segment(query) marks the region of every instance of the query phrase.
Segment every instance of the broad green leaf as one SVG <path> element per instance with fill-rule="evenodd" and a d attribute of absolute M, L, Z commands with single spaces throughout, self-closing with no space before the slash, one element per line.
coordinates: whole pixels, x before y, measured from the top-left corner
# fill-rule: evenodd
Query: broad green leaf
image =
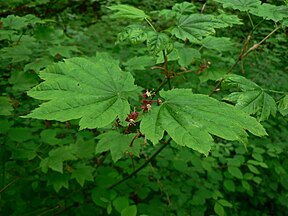
<path fill-rule="evenodd" d="M 225 215 L 225 211 L 222 205 L 220 205 L 217 201 L 214 206 L 214 210 L 216 214 L 220 216 L 224 216 Z"/>
<path fill-rule="evenodd" d="M 257 7 L 261 4 L 261 1 L 259 0 L 214 0 L 217 2 L 222 3 L 224 8 L 228 8 L 226 7 L 232 8 L 236 10 L 237 9 L 241 11 L 249 11 Z"/>
<path fill-rule="evenodd" d="M 184 2 L 182 3 L 176 3 L 172 8 L 172 10 L 182 15 L 187 14 L 192 14 L 190 13 L 195 12 L 196 8 L 194 5 L 194 4 L 188 2 Z"/>
<path fill-rule="evenodd" d="M 221 199 L 216 202 L 220 203 L 222 206 L 229 207 L 230 207 L 230 208 L 234 206 L 229 202 L 227 200 Z"/>
<path fill-rule="evenodd" d="M 150 53 L 154 55 L 156 55 L 160 53 L 158 52 L 165 51 L 166 54 L 171 52 L 173 49 L 173 44 L 169 37 L 165 34 L 164 33 L 152 32 L 152 31 L 148 33 L 147 38 L 147 47 Z"/>
<path fill-rule="evenodd" d="M 13 149 L 11 158 L 15 159 L 24 160 L 31 160 L 37 156 L 36 149 L 37 151 L 38 145 L 33 142 L 34 141 L 30 141 L 28 142 L 22 143 L 16 146 L 17 147 L 12 147 Z"/>
<path fill-rule="evenodd" d="M 31 14 L 28 14 L 28 15 L 21 17 L 13 15 L 9 15 L 5 18 L 2 18 L 1 20 L 3 23 L 3 27 L 8 28 L 6 29 L 11 29 L 20 30 L 25 27 L 29 24 L 31 24 L 33 25 L 37 23 L 44 23 L 46 22 L 37 17 Z"/>
<path fill-rule="evenodd" d="M 82 188 L 84 185 L 85 181 L 92 181 L 94 180 L 93 175 L 94 168 L 90 166 L 88 166 L 84 164 L 81 163 L 76 165 L 75 169 L 73 169 L 71 177 L 71 179 L 75 178 Z"/>
<path fill-rule="evenodd" d="M 215 33 L 213 20 L 213 16 L 200 14 L 194 14 L 190 15 L 183 15 L 178 17 L 177 19 L 176 26 L 171 30 L 171 34 L 180 39 L 185 41 L 187 39 L 191 41 L 189 42 L 197 42 L 202 39 L 202 38 L 211 34 Z"/>
<path fill-rule="evenodd" d="M 150 140 L 156 145 L 163 136 L 164 131 L 167 131 L 168 133 L 178 145 L 186 146 L 207 155 L 213 143 L 212 134 L 228 140 L 239 140 L 245 142 L 248 135 L 245 130 L 249 131 L 255 135 L 260 136 L 266 135 L 264 128 L 253 118 L 241 111 L 236 109 L 232 106 L 216 100 L 205 95 L 197 94 L 193 94 L 190 89 L 175 89 L 168 91 L 161 91 L 160 95 L 164 102 L 158 107 L 152 107 L 151 111 L 145 114 L 141 122 L 140 129 L 146 136 Z"/>
<path fill-rule="evenodd" d="M 34 138 L 31 129 L 27 127 L 12 127 L 8 132 L 8 137 L 12 140 L 17 142 L 22 143 L 26 141 L 31 140 Z"/>
<path fill-rule="evenodd" d="M 40 166 L 45 174 L 48 170 L 48 168 L 50 168 L 55 171 L 58 172 L 63 173 L 63 163 L 64 161 L 75 160 L 77 159 L 75 155 L 76 153 L 75 149 L 73 147 L 69 146 L 64 146 L 57 148 L 50 151 L 49 153 L 49 157 L 42 160 L 40 164 Z"/>
<path fill-rule="evenodd" d="M 13 109 L 12 104 L 11 106 L 11 102 L 9 98 L 5 96 L 0 96 L 0 115 L 10 115 L 12 113 Z"/>
<path fill-rule="evenodd" d="M 32 87 L 38 84 L 38 78 L 36 74 L 34 73 L 27 72 L 21 71 L 14 71 L 8 81 L 9 81 L 9 83 L 13 85 L 12 89 L 15 91 L 23 91 L 28 90 Z"/>
<path fill-rule="evenodd" d="M 225 179 L 223 184 L 225 188 L 225 189 L 231 192 L 235 192 L 235 185 L 234 181 L 230 180 L 231 179 L 226 179 L 226 181 Z"/>
<path fill-rule="evenodd" d="M 108 7 L 108 8 L 113 11 L 118 11 L 111 16 L 114 18 L 120 18 L 135 19 L 140 20 L 149 19 L 149 16 L 145 14 L 145 12 L 132 6 L 121 4 L 117 5 L 115 5 Z"/>
<path fill-rule="evenodd" d="M 137 209 L 136 205 L 131 205 L 133 206 L 130 206 L 126 208 L 121 211 L 121 216 L 136 216 L 137 214 Z"/>
<path fill-rule="evenodd" d="M 125 197 L 117 197 L 114 201 L 113 199 L 113 204 L 116 210 L 120 213 L 121 213 L 121 211 L 129 206 L 129 198 Z"/>
<path fill-rule="evenodd" d="M 147 40 L 147 31 L 144 26 L 138 25 L 128 25 L 124 30 L 119 33 L 117 37 L 117 41 L 118 43 L 127 40 L 133 44 L 141 43 Z"/>
<path fill-rule="evenodd" d="M 255 167 L 256 166 L 250 165 L 248 163 L 248 168 L 252 173 L 256 174 L 260 174 L 259 170 Z"/>
<path fill-rule="evenodd" d="M 198 50 L 193 48 L 188 48 L 184 47 L 182 48 L 178 48 L 178 53 L 180 58 L 179 58 L 178 62 L 181 67 L 186 67 L 191 64 L 193 60 L 197 59 L 201 59 L 201 55 L 199 51 Z"/>
<path fill-rule="evenodd" d="M 223 68 L 218 68 L 213 66 L 215 65 L 211 64 L 213 65 L 203 71 L 199 77 L 200 81 L 203 82 L 207 82 L 208 80 L 212 80 L 214 81 L 219 80 L 225 76 L 226 72 L 227 71 Z"/>
<path fill-rule="evenodd" d="M 54 57 L 55 56 L 58 54 L 64 57 L 68 58 L 72 57 L 72 53 L 74 52 L 78 52 L 79 54 L 79 51 L 77 47 L 75 46 L 64 46 L 58 45 L 60 46 L 54 46 L 50 48 L 48 48 L 48 53 L 49 51 L 50 55 Z"/>
<path fill-rule="evenodd" d="M 287 95 L 279 101 L 278 108 L 279 112 L 284 116 L 288 114 L 288 95 Z"/>
<path fill-rule="evenodd" d="M 239 179 L 243 179 L 243 175 L 241 171 L 238 167 L 233 166 L 229 166 L 228 168 L 228 172 L 233 176 Z"/>
<path fill-rule="evenodd" d="M 63 174 L 55 172 L 50 172 L 52 173 L 48 173 L 47 178 L 47 185 L 52 185 L 56 192 L 60 192 L 58 191 L 63 187 L 67 189 L 68 189 L 69 185 L 70 176 L 66 173 Z"/>
<path fill-rule="evenodd" d="M 36 60 L 29 63 L 25 65 L 24 70 L 25 72 L 29 70 L 32 70 L 36 72 L 37 73 L 39 73 L 40 70 L 45 68 L 47 66 L 53 63 L 53 59 L 54 58 L 50 57 L 45 56 L 45 57 L 37 59 Z"/>
<path fill-rule="evenodd" d="M 146 68 L 146 67 L 155 65 L 155 63 L 156 63 L 154 58 L 150 56 L 136 56 L 130 59 L 126 62 L 124 63 L 124 67 L 125 65 L 127 71 L 140 70 L 145 70 Z"/>
<path fill-rule="evenodd" d="M 233 25 L 237 25 L 244 24 L 240 21 L 242 20 L 236 15 L 232 15 L 224 13 L 226 12 L 221 12 L 221 14 L 215 17 L 217 20 L 222 22 L 224 26 L 222 27 L 232 27 Z"/>
<path fill-rule="evenodd" d="M 254 8 L 249 12 L 257 16 L 259 16 L 269 20 L 274 20 L 272 21 L 277 22 L 283 19 L 284 18 L 288 17 L 288 6 L 283 5 L 281 6 L 272 5 L 272 4 L 263 3 L 255 8 Z"/>
<path fill-rule="evenodd" d="M 266 93 L 264 89 L 263 89 L 255 83 L 249 80 L 242 76 L 232 74 L 227 76 L 224 80 L 223 84 L 226 84 L 231 87 L 235 87 L 239 88 L 242 92 L 234 92 L 224 98 L 226 100 L 236 104 L 236 108 L 244 111 L 249 114 L 256 114 L 260 121 L 268 119 L 270 115 L 275 116 L 277 108 L 276 109 L 276 104 L 274 100 L 270 95 Z"/>
<path fill-rule="evenodd" d="M 191 13 L 196 11 L 196 7 L 191 3 L 187 2 L 182 2 L 184 3 L 176 3 L 172 8 L 172 10 L 166 9 L 162 9 L 164 10 L 159 11 L 159 15 L 163 17 L 167 20 L 175 19 L 175 18 L 180 16 L 183 15 L 187 15 L 191 14 Z"/>
<path fill-rule="evenodd" d="M 130 144 L 133 138 L 136 134 L 120 134 L 119 132 L 115 131 L 109 131 L 98 136 L 97 139 L 99 139 L 99 141 L 96 146 L 96 153 L 101 153 L 110 150 L 112 158 L 113 161 L 116 162 L 123 157 L 129 153 L 131 153 L 136 156 L 139 156 L 141 146 L 141 139 L 136 139 L 133 144 L 130 148 Z"/>
<path fill-rule="evenodd" d="M 202 42 L 203 46 L 208 49 L 211 49 L 216 50 L 220 52 L 224 51 L 228 51 L 234 48 L 236 46 L 230 40 L 230 38 L 224 37 L 219 37 L 207 36 Z"/>
<path fill-rule="evenodd" d="M 11 47 L 5 47 L 1 49 L 0 50 L 1 58 L 7 59 L 11 59 L 11 63 L 15 63 L 24 61 L 28 61 L 29 60 L 32 53 L 31 49 L 25 46 L 26 45 L 19 45 Z"/>
<path fill-rule="evenodd" d="M 74 142 L 74 140 L 70 138 L 65 136 L 64 138 L 58 135 L 64 134 L 63 133 L 63 129 L 57 128 L 49 128 L 51 129 L 47 129 L 43 130 L 40 134 L 42 143 L 43 142 L 52 145 L 58 145 L 71 144 L 69 143 Z"/>
<path fill-rule="evenodd" d="M 130 106 L 128 102 L 128 97 L 133 97 L 138 94 L 139 88 L 133 84 L 134 80 L 131 74 L 122 72 L 116 62 L 107 58 L 101 57 L 92 62 L 84 58 L 73 58 L 50 66 L 40 73 L 40 77 L 46 81 L 41 83 L 29 91 L 28 95 L 37 99 L 49 101 L 45 102 L 25 117 L 30 118 L 64 121 L 80 118 L 80 129 L 104 127 L 111 123 L 117 116 L 121 119 L 124 120 L 130 111 Z"/>

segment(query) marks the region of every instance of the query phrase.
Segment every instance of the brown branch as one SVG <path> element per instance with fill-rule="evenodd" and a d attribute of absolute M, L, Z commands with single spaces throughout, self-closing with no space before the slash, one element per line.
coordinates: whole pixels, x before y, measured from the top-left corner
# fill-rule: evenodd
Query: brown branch
<path fill-rule="evenodd" d="M 168 145 L 172 139 L 171 137 L 168 141 L 164 142 L 162 146 L 146 161 L 141 166 L 125 177 L 111 185 L 106 188 L 109 189 L 109 190 L 115 187 L 129 179 L 135 175 L 148 165 L 167 145 L 168 147 Z"/>
<path fill-rule="evenodd" d="M 17 177 L 9 183 L 0 190 L 0 194 L 1 193 L 9 187 L 19 179 L 21 177 Z"/>
<path fill-rule="evenodd" d="M 226 73 L 226 75 L 230 73 L 239 62 L 243 59 L 248 56 L 248 54 L 255 50 L 263 43 L 273 34 L 282 27 L 279 25 L 258 43 L 254 45 L 247 51 L 246 50 L 247 46 L 250 41 L 251 37 L 251 35 L 249 34 L 242 48 L 238 58 L 234 63 L 229 69 Z M 211 96 L 215 93 L 219 91 L 219 87 L 224 80 L 224 78 L 218 81 L 218 82 L 211 93 L 208 95 Z"/>

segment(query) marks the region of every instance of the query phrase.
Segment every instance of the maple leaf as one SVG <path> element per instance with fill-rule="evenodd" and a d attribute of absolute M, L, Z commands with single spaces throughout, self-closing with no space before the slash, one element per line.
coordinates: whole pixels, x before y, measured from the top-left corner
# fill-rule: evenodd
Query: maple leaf
<path fill-rule="evenodd" d="M 141 89 L 134 85 L 134 79 L 130 73 L 122 72 L 118 65 L 118 62 L 107 56 L 101 55 L 95 59 L 95 63 L 84 58 L 72 58 L 64 62 L 58 63 L 48 67 L 40 73 L 40 77 L 45 81 L 28 91 L 28 95 L 37 99 L 49 101 L 42 104 L 25 117 L 30 118 L 64 121 L 75 119 L 80 119 L 80 129 L 104 127 L 111 123 L 117 116 L 124 121 L 128 113 L 130 113 L 130 106 L 128 100 L 129 97 L 137 97 Z"/>
<path fill-rule="evenodd" d="M 226 100 L 236 104 L 236 108 L 244 111 L 249 114 L 256 114 L 260 121 L 266 120 L 271 115 L 275 116 L 277 110 L 276 103 L 272 97 L 262 88 L 255 83 L 249 80 L 242 76 L 232 74 L 227 76 L 224 80 L 223 84 L 231 87 L 235 87 L 239 88 L 242 92 L 234 92 L 224 98 Z"/>
<path fill-rule="evenodd" d="M 140 125 L 140 129 L 152 143 L 157 144 L 159 140 L 163 137 L 165 130 L 179 146 L 186 146 L 206 155 L 207 155 L 213 143 L 213 139 L 211 135 L 215 135 L 228 140 L 238 140 L 246 143 L 247 135 L 246 129 L 255 135 L 260 136 L 266 135 L 265 129 L 262 126 L 255 118 L 251 117 L 242 111 L 236 109 L 232 106 L 207 96 L 199 94 L 193 94 L 191 89 L 174 89 L 169 91 L 161 91 L 160 94 L 164 102 L 158 107 L 153 107 L 152 111 L 149 112 L 144 115 Z"/>

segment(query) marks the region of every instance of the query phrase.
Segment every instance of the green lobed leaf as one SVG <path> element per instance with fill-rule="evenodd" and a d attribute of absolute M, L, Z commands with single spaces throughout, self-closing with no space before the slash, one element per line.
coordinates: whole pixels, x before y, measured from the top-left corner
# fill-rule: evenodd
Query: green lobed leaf
<path fill-rule="evenodd" d="M 9 83 L 13 85 L 12 89 L 15 91 L 23 91 L 28 90 L 32 87 L 38 84 L 38 78 L 36 74 L 28 72 L 20 71 L 14 71 L 8 81 Z"/>
<path fill-rule="evenodd" d="M 241 11 L 248 11 L 257 7 L 261 4 L 261 1 L 259 0 L 214 0 L 217 2 L 222 3 L 224 8 L 228 8 L 226 7 L 232 8 L 236 10 L 237 9 Z"/>
<path fill-rule="evenodd" d="M 191 41 L 192 42 L 196 42 L 200 40 L 204 37 L 209 35 L 215 33 L 214 27 L 213 16 L 200 14 L 194 14 L 190 15 L 183 15 L 178 17 L 177 19 L 176 26 L 171 30 L 171 34 L 180 39 L 185 41 L 187 39 Z"/>
<path fill-rule="evenodd" d="M 208 49 L 211 49 L 216 50 L 220 52 L 224 51 L 228 51 L 234 48 L 235 46 L 233 42 L 231 42 L 230 38 L 224 37 L 219 37 L 207 36 L 202 42 L 203 46 Z"/>
<path fill-rule="evenodd" d="M 199 51 L 198 50 L 193 48 L 184 47 L 182 48 L 177 48 L 179 56 L 179 58 L 178 62 L 181 67 L 186 67 L 191 64 L 193 60 L 197 59 L 201 59 L 201 55 Z"/>
<path fill-rule="evenodd" d="M 281 6 L 272 5 L 272 4 L 263 3 L 255 8 L 254 8 L 249 12 L 257 16 L 263 17 L 263 18 L 277 22 L 283 19 L 284 18 L 288 17 L 288 6 L 283 5 Z"/>
<path fill-rule="evenodd" d="M 47 175 L 47 185 L 52 185 L 56 192 L 60 192 L 58 191 L 63 187 L 67 189 L 68 189 L 69 185 L 70 176 L 66 173 L 62 174 L 56 172 L 52 172 Z"/>
<path fill-rule="evenodd" d="M 136 19 L 140 20 L 149 19 L 149 16 L 145 14 L 145 12 L 139 9 L 129 5 L 119 4 L 120 5 L 115 5 L 108 7 L 109 9 L 113 11 L 118 11 L 111 16 L 114 18 L 121 18 Z"/>
<path fill-rule="evenodd" d="M 130 25 L 128 26 L 122 31 L 118 34 L 117 39 L 117 43 L 122 42 L 127 40 L 133 44 L 141 43 L 147 40 L 147 33 L 146 28 L 140 25 L 137 25 L 133 24 L 135 25 Z"/>
<path fill-rule="evenodd" d="M 180 14 L 191 14 L 193 11 L 194 13 L 196 8 L 194 4 L 187 2 L 183 2 L 181 3 L 176 3 L 172 8 L 172 10 Z"/>
<path fill-rule="evenodd" d="M 151 56 L 136 56 L 130 59 L 126 62 L 124 63 L 124 67 L 125 65 L 127 71 L 140 70 L 144 70 L 149 66 L 155 65 L 155 59 Z"/>
<path fill-rule="evenodd" d="M 82 188 L 84 185 L 85 181 L 93 181 L 94 179 L 93 174 L 94 168 L 90 166 L 88 166 L 84 164 L 80 163 L 81 164 L 77 164 L 77 165 L 73 171 L 71 177 L 71 179 L 75 178 Z"/>
<path fill-rule="evenodd" d="M 166 54 L 171 52 L 173 49 L 173 44 L 169 37 L 165 34 L 164 33 L 152 32 L 152 31 L 148 33 L 147 38 L 147 47 L 150 53 L 154 55 L 156 55 L 160 53 L 158 52 L 165 51 Z"/>
<path fill-rule="evenodd" d="M 284 116 L 288 114 L 288 95 L 287 95 L 279 101 L 278 108 L 279 112 Z"/>
<path fill-rule="evenodd" d="M 25 117 L 30 118 L 64 121 L 80 118 L 80 129 L 104 127 L 111 123 L 117 116 L 123 120 L 130 111 L 130 106 L 128 102 L 128 97 L 135 97 L 139 92 L 139 88 L 133 84 L 134 80 L 130 73 L 122 72 L 117 63 L 107 57 L 99 56 L 95 63 L 83 58 L 73 58 L 50 66 L 40 73 L 40 77 L 45 81 L 28 91 L 28 95 L 34 98 L 49 101 L 42 104 Z"/>
<path fill-rule="evenodd" d="M 45 174 L 48 170 L 48 168 L 50 168 L 55 171 L 58 172 L 63 173 L 63 163 L 64 161 L 75 160 L 77 159 L 75 155 L 76 153 L 75 148 L 74 148 L 70 146 L 61 146 L 63 147 L 56 148 L 50 151 L 49 153 L 49 157 L 46 158 L 41 161 L 40 166 Z"/>
<path fill-rule="evenodd" d="M 99 141 L 96 146 L 96 153 L 101 153 L 110 150 L 112 158 L 113 161 L 116 162 L 120 159 L 125 156 L 125 154 L 131 153 L 135 156 L 139 156 L 141 146 L 141 141 L 140 139 L 136 139 L 133 144 L 130 148 L 130 144 L 133 138 L 136 134 L 120 134 L 119 132 L 115 131 L 109 131 L 98 136 L 97 139 L 99 139 Z"/>
<path fill-rule="evenodd" d="M 232 15 L 224 13 L 226 12 L 221 11 L 221 14 L 215 17 L 217 20 L 222 22 L 225 27 L 232 27 L 234 25 L 238 25 L 243 24 L 237 15 Z"/>
<path fill-rule="evenodd" d="M 5 47 L 1 49 L 0 50 L 1 58 L 6 59 L 11 59 L 11 63 L 15 63 L 24 61 L 28 61 L 29 60 L 32 53 L 32 50 L 26 46 L 21 44 L 11 47 Z"/>
<path fill-rule="evenodd" d="M 215 135 L 228 140 L 237 140 L 245 142 L 247 135 L 246 130 L 258 136 L 266 135 L 265 129 L 253 118 L 241 111 L 236 109 L 232 106 L 218 101 L 205 95 L 197 94 L 193 94 L 190 89 L 175 89 L 168 91 L 161 91 L 160 94 L 164 102 L 158 107 L 152 107 L 152 110 L 144 115 L 140 125 L 140 129 L 152 143 L 157 144 L 158 142 L 163 136 L 164 131 L 167 131 L 168 133 L 178 145 L 186 146 L 207 155 L 213 143 L 213 139 L 211 135 Z"/>
<path fill-rule="evenodd" d="M 268 119 L 270 115 L 275 116 L 277 108 L 276 107 L 276 103 L 272 97 L 268 94 L 259 86 L 255 83 L 249 80 L 242 76 L 232 74 L 227 76 L 224 80 L 223 84 L 226 84 L 231 87 L 235 87 L 239 88 L 242 92 L 234 92 L 224 98 L 226 100 L 236 104 L 236 108 L 237 108 L 246 112 L 249 114 L 256 114 L 260 121 Z"/>

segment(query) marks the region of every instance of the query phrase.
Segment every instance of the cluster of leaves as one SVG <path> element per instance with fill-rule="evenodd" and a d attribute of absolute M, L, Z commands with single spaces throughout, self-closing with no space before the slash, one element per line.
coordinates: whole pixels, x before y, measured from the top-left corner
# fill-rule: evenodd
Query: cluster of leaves
<path fill-rule="evenodd" d="M 95 21 L 94 13 L 74 14 L 76 6 L 67 1 L 67 10 L 57 10 L 57 4 L 52 7 L 60 14 L 40 18 L 32 14 L 22 15 L 11 15 L 1 18 L 0 27 L 1 54 L 0 97 L 0 122 L 1 146 L 0 215 L 48 215 L 52 214 L 83 215 L 208 215 L 270 214 L 284 215 L 288 208 L 288 186 L 287 133 L 288 95 L 285 81 L 275 89 L 271 89 L 270 82 L 257 78 L 256 74 L 272 74 L 275 79 L 280 76 L 287 44 L 285 29 L 288 21 L 288 6 L 264 3 L 259 0 L 214 0 L 206 4 L 185 2 L 167 1 L 162 9 L 149 12 L 151 5 L 134 2 L 145 10 L 124 4 L 115 5 L 113 1 L 99 3 L 103 6 L 95 9 L 94 0 L 89 3 L 79 0 L 76 5 L 92 9 L 101 20 Z M 22 0 L 6 6 L 8 11 L 21 7 L 41 10 L 55 1 L 41 0 L 33 2 Z M 233 28 L 238 30 L 231 35 L 226 33 Z M 266 72 L 254 65 L 265 65 Z M 242 35 L 250 31 L 243 44 Z M 275 51 L 275 55 L 266 55 L 271 50 Z M 248 139 L 249 133 L 262 138 L 253 137 Z M 225 10 L 216 10 L 222 5 Z M 280 41 L 271 39 L 275 35 Z M 44 102 L 31 112 L 39 104 L 39 100 Z M 210 97 L 219 91 L 215 98 Z M 119 29 L 118 37 L 114 37 Z"/>

